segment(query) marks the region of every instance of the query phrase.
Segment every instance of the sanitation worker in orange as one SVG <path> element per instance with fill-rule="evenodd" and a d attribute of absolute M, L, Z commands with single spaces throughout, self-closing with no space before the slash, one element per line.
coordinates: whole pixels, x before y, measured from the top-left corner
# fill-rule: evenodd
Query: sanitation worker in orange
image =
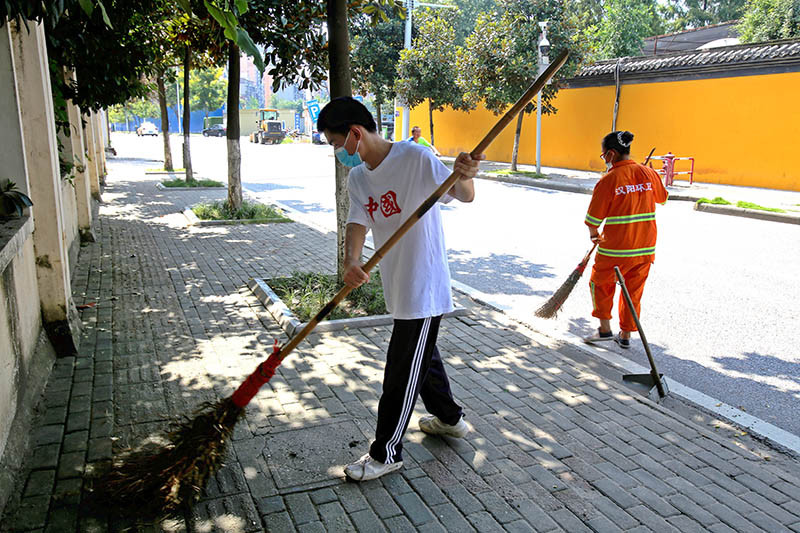
<path fill-rule="evenodd" d="M 614 265 L 619 267 L 631 296 L 637 315 L 640 315 L 640 303 L 648 273 L 655 258 L 657 230 L 655 215 L 655 203 L 665 204 L 668 194 L 657 172 L 630 159 L 630 149 L 634 136 L 630 131 L 614 131 L 603 138 L 601 145 L 602 157 L 608 169 L 606 175 L 596 184 L 585 220 L 592 241 L 598 244 L 596 256 L 590 280 L 590 285 L 593 307 L 592 315 L 600 320 L 599 330 L 583 340 L 591 344 L 607 341 L 615 341 L 622 349 L 630 348 L 631 333 L 638 330 L 621 293 L 618 306 L 620 332 L 614 336 L 611 326 L 613 301 L 616 287 Z M 602 235 L 598 229 L 604 220 L 605 225 Z"/>

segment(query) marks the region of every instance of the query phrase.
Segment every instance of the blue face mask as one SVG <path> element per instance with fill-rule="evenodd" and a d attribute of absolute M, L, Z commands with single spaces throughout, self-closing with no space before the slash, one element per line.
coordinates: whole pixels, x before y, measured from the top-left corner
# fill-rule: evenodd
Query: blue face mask
<path fill-rule="evenodd" d="M 360 144 L 360 141 L 358 141 L 354 154 L 349 154 L 344 147 L 347 143 L 351 134 L 349 131 L 343 146 L 335 149 L 334 153 L 338 160 L 345 166 L 349 168 L 352 168 L 362 163 L 362 160 L 358 152 L 358 148 Z"/>

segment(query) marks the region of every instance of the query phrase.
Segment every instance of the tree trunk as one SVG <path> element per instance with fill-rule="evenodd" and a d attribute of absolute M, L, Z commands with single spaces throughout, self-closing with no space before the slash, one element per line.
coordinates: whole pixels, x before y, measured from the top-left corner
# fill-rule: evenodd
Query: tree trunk
<path fill-rule="evenodd" d="M 434 137 L 434 126 L 432 112 L 433 114 L 433 106 L 431 101 L 429 99 L 429 112 L 430 134 L 431 137 L 430 140 L 431 145 L 435 146 Z"/>
<path fill-rule="evenodd" d="M 169 171 L 174 170 L 172 158 L 169 134 L 169 122 L 168 109 L 166 97 L 166 91 L 164 83 L 163 73 L 159 73 L 156 80 L 157 82 L 158 95 L 161 119 L 161 124 L 164 147 L 164 170 Z"/>
<path fill-rule="evenodd" d="M 513 172 L 517 171 L 517 163 L 519 148 L 519 144 L 524 113 L 524 110 L 519 112 L 517 123 L 512 154 L 511 169 L 512 173 Z"/>
<path fill-rule="evenodd" d="M 183 165 L 184 163 L 186 181 L 189 182 L 193 180 L 193 176 L 190 152 L 190 121 L 191 117 L 189 80 L 190 76 L 191 62 L 190 49 L 187 44 L 185 52 L 184 66 L 183 117 L 183 135 L 184 139 L 183 146 Z"/>
<path fill-rule="evenodd" d="M 376 99 L 377 122 L 377 127 L 379 135 L 383 138 L 382 120 L 381 109 L 381 104 L 380 100 Z"/>
<path fill-rule="evenodd" d="M 329 72 L 331 95 L 331 99 L 343 96 L 352 96 L 351 78 L 349 56 L 349 40 L 347 14 L 347 0 L 327 0 L 327 19 L 329 42 Z M 349 170 L 334 158 L 336 171 L 336 183 L 335 190 L 337 214 L 337 279 L 342 283 L 344 266 L 344 245 L 346 222 L 349 209 L 349 198 L 347 188 L 347 179 Z"/>
<path fill-rule="evenodd" d="M 229 46 L 227 99 L 227 134 L 228 162 L 228 203 L 233 211 L 237 210 L 241 207 L 242 201 L 241 170 L 240 135 L 239 106 L 240 62 L 239 47 L 230 41 Z"/>

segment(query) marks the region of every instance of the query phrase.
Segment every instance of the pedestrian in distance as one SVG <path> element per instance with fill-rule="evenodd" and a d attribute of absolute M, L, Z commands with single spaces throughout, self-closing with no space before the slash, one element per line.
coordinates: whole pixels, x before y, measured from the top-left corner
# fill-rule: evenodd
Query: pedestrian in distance
<path fill-rule="evenodd" d="M 411 131 L 411 136 L 407 140 L 407 141 L 416 143 L 428 147 L 437 157 L 442 155 L 431 143 L 421 136 L 421 130 L 419 126 L 414 126 Z"/>
<path fill-rule="evenodd" d="M 367 454 L 345 468 L 346 477 L 358 481 L 374 479 L 403 467 L 402 440 L 419 394 L 430 415 L 419 419 L 420 430 L 430 434 L 464 437 L 470 429 L 463 419 L 463 411 L 453 398 L 446 371 L 436 345 L 438 330 L 442 315 L 453 310 L 450 278 L 439 204 L 432 207 L 385 256 L 380 263 L 386 305 L 394 320 L 390 343 L 387 351 L 382 394 L 379 401 L 376 434 Z M 318 130 L 322 131 L 341 163 L 351 168 L 348 181 L 350 208 L 346 226 L 344 283 L 355 288 L 369 281 L 369 275 L 363 271 L 361 257 L 367 231 L 372 231 L 376 247 L 380 247 L 450 174 L 450 170 L 428 149 L 415 143 L 405 142 L 392 143 L 380 137 L 372 116 L 364 105 L 348 96 L 333 100 L 324 107 L 318 118 Z M 463 152 L 456 159 L 453 170 L 462 176 L 442 199 L 446 203 L 454 198 L 462 202 L 471 202 L 475 196 L 473 180 L 483 155 L 474 158 Z"/>
<path fill-rule="evenodd" d="M 667 200 L 668 194 L 657 172 L 630 159 L 630 148 L 634 135 L 628 131 L 614 131 L 604 137 L 601 144 L 601 156 L 608 170 L 595 187 L 585 220 L 592 241 L 598 245 L 590 281 L 590 288 L 593 306 L 592 315 L 600 320 L 599 331 L 583 340 L 590 344 L 614 340 L 622 349 L 630 348 L 631 333 L 638 329 L 621 293 L 618 304 L 620 332 L 615 336 L 611 328 L 611 314 L 616 286 L 614 267 L 619 267 L 631 296 L 637 315 L 641 316 L 640 303 L 645 283 L 651 266 L 655 259 L 657 230 L 655 212 L 655 203 L 664 204 Z M 605 225 L 601 236 L 598 228 L 604 221 Z"/>

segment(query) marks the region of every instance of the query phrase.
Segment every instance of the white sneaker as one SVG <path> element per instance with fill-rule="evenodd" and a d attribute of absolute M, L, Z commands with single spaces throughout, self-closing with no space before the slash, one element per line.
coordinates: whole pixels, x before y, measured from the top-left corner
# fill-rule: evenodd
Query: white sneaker
<path fill-rule="evenodd" d="M 378 478 L 386 474 L 400 469 L 404 465 L 402 461 L 386 464 L 374 459 L 367 453 L 357 461 L 346 466 L 344 470 L 347 477 L 356 481 L 365 481 Z"/>
<path fill-rule="evenodd" d="M 462 417 L 456 425 L 449 425 L 444 423 L 434 415 L 427 415 L 419 419 L 419 426 L 422 431 L 429 434 L 444 435 L 458 438 L 462 438 L 471 430 Z"/>

